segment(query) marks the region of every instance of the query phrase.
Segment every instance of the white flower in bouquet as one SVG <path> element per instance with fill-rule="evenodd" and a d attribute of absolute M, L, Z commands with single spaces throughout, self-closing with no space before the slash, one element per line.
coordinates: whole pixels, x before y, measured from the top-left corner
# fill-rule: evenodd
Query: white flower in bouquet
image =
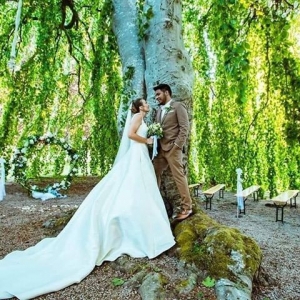
<path fill-rule="evenodd" d="M 45 136 L 47 138 L 51 138 L 55 136 L 51 133 L 51 132 L 47 132 Z"/>
<path fill-rule="evenodd" d="M 157 136 L 159 138 L 163 137 L 163 131 L 160 123 L 155 123 L 151 124 L 148 128 L 148 134 L 147 132 L 148 137 L 155 136 Z"/>

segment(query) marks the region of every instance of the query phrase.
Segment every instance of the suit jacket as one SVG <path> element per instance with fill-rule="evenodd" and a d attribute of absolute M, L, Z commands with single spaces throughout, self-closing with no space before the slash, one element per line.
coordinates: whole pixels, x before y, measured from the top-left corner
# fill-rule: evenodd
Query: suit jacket
<path fill-rule="evenodd" d="M 158 110 L 155 118 L 156 122 L 161 124 L 163 131 L 163 137 L 159 140 L 161 148 L 165 151 L 169 151 L 175 144 L 182 149 L 183 149 L 185 143 L 188 135 L 189 129 L 189 123 L 187 111 L 184 105 L 180 102 L 176 102 L 172 100 L 170 107 L 165 113 L 162 120 L 160 119 L 162 110 L 160 106 Z"/>

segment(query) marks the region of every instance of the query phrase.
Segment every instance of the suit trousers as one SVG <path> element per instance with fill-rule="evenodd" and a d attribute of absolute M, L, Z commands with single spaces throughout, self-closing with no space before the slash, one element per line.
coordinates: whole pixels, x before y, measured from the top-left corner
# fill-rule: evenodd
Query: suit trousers
<path fill-rule="evenodd" d="M 158 185 L 160 188 L 161 182 L 162 174 L 167 168 L 169 166 L 178 190 L 181 197 L 181 208 L 186 210 L 192 209 L 192 202 L 189 191 L 187 179 L 185 174 L 183 165 L 182 160 L 182 150 L 175 145 L 168 151 L 164 151 L 161 147 L 156 157 L 154 158 L 153 163 L 157 179 Z"/>

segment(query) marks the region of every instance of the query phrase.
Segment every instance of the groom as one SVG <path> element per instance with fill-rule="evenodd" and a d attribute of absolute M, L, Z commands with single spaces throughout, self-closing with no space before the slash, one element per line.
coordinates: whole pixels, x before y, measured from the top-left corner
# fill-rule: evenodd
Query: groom
<path fill-rule="evenodd" d="M 172 94 L 171 87 L 167 84 L 160 84 L 154 87 L 155 97 L 160 106 L 157 112 L 155 120 L 156 122 L 161 124 L 164 136 L 159 141 L 159 146 L 158 155 L 154 158 L 153 163 L 157 179 L 158 185 L 160 188 L 162 174 L 167 168 L 169 166 L 179 192 L 181 199 L 181 211 L 175 216 L 175 220 L 184 220 L 192 214 L 192 202 L 189 191 L 187 179 L 185 175 L 182 159 L 183 155 L 182 154 L 183 148 L 187 138 L 189 127 L 188 115 L 186 109 L 181 102 L 176 102 L 171 98 Z"/>

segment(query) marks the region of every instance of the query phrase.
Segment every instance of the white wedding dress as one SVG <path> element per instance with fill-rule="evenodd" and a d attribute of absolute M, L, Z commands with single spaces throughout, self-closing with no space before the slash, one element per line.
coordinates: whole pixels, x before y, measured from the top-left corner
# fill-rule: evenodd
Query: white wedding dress
<path fill-rule="evenodd" d="M 80 281 L 90 273 L 96 265 L 100 265 L 105 261 L 113 261 L 123 254 L 127 254 L 133 257 L 145 257 L 154 258 L 174 245 L 174 240 L 165 208 L 157 184 L 154 171 L 146 145 L 131 140 L 129 149 L 114 165 L 110 171 L 93 189 L 82 203 L 73 217 L 57 237 L 44 239 L 34 246 L 22 251 L 15 251 L 7 255 L 4 259 L 0 260 L 0 299 L 6 299 L 14 296 L 20 299 L 31 299 L 39 295 L 59 290 Z M 143 121 L 136 134 L 146 137 L 147 127 Z"/>

